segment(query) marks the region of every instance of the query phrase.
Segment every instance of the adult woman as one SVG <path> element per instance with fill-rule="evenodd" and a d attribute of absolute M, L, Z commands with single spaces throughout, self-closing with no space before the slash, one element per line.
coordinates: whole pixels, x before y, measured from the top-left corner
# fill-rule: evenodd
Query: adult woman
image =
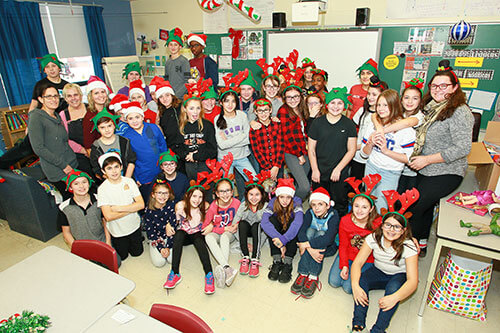
<path fill-rule="evenodd" d="M 412 232 L 419 241 L 421 249 L 421 256 L 425 256 L 427 241 L 431 227 L 434 207 L 439 200 L 452 192 L 460 185 L 467 168 L 467 156 L 470 151 L 472 138 L 473 117 L 469 108 L 466 104 L 465 95 L 461 89 L 457 78 L 449 64 L 449 60 L 442 60 L 436 72 L 428 85 L 429 90 L 423 98 L 425 118 L 421 126 L 417 129 L 416 142 L 413 155 L 410 160 L 409 166 L 418 171 L 416 186 L 420 193 L 420 198 L 412 210 Z"/>
<path fill-rule="evenodd" d="M 29 117 L 28 128 L 32 147 L 34 152 L 39 156 L 42 169 L 47 178 L 61 193 L 65 199 L 69 199 L 69 192 L 65 191 L 66 185 L 61 179 L 71 172 L 77 166 L 77 162 L 75 154 L 68 143 L 68 135 L 59 115 L 55 112 L 59 104 L 59 96 L 57 88 L 46 86 L 41 89 L 38 97 L 39 105 L 29 113 Z"/>

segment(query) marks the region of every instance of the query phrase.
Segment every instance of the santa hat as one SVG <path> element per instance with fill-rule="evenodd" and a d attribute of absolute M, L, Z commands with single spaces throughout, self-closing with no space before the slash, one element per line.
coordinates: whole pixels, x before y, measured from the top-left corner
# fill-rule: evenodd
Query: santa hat
<path fill-rule="evenodd" d="M 130 86 L 129 92 L 129 96 L 130 98 L 133 94 L 138 93 L 145 97 L 145 90 L 144 92 L 145 85 L 142 81 L 142 80 L 139 79 L 131 82 L 130 81 L 129 88 Z"/>
<path fill-rule="evenodd" d="M 325 202 L 328 206 L 332 206 L 335 204 L 334 203 L 331 199 L 329 194 L 327 190 L 322 187 L 319 187 L 311 193 L 309 200 L 309 205 L 314 200 L 319 200 Z"/>
<path fill-rule="evenodd" d="M 121 111 L 123 104 L 129 103 L 129 100 L 127 96 L 122 94 L 118 94 L 112 98 L 109 105 L 109 109 L 114 111 L 115 112 Z"/>
<path fill-rule="evenodd" d="M 126 120 L 127 116 L 133 113 L 138 113 L 143 116 L 144 116 L 144 112 L 141 106 L 138 101 L 134 101 L 122 105 L 123 110 L 122 113 L 124 116 Z"/>
<path fill-rule="evenodd" d="M 99 156 L 98 161 L 100 167 L 103 168 L 103 163 L 104 165 L 105 160 L 111 157 L 115 157 L 116 158 L 122 163 L 122 161 L 121 157 L 119 153 L 115 151 L 109 151 L 103 154 L 104 155 Z"/>
<path fill-rule="evenodd" d="M 108 95 L 112 98 L 115 96 L 112 92 L 112 91 L 109 86 L 107 86 L 105 82 L 100 79 L 99 77 L 91 75 L 88 81 L 87 82 L 87 92 L 91 92 L 92 90 L 100 88 L 106 90 Z"/>
<path fill-rule="evenodd" d="M 293 178 L 279 178 L 278 181 L 277 187 L 275 191 L 276 196 L 283 195 L 289 195 L 293 197 L 295 193 L 295 189 L 294 182 Z"/>
<path fill-rule="evenodd" d="M 157 86 L 156 95 L 157 98 L 160 98 L 163 94 L 168 93 L 172 95 L 175 95 L 174 91 L 169 81 L 164 80 L 163 82 L 162 82 Z"/>
<path fill-rule="evenodd" d="M 207 36 L 203 34 L 194 34 L 192 33 L 188 35 L 187 40 L 188 45 L 193 41 L 197 42 L 203 46 L 204 47 L 206 47 L 206 44 Z"/>
<path fill-rule="evenodd" d="M 151 81 L 149 85 L 149 91 L 151 92 L 155 92 L 157 88 L 164 80 L 164 79 L 158 76 L 155 76 Z"/>
<path fill-rule="evenodd" d="M 64 181 L 66 185 L 66 191 L 69 191 L 71 194 L 73 191 L 70 187 L 73 182 L 77 179 L 82 177 L 87 178 L 89 182 L 89 186 L 91 186 L 93 182 L 93 180 L 87 173 L 77 169 L 73 169 L 69 174 L 62 179 L 63 183 Z"/>

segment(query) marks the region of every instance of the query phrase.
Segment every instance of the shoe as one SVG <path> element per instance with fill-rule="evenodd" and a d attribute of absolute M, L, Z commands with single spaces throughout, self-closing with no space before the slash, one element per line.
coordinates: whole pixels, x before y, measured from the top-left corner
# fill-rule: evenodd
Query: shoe
<path fill-rule="evenodd" d="M 224 268 L 225 274 L 225 285 L 228 287 L 230 287 L 234 280 L 237 275 L 237 271 L 236 269 L 229 266 L 228 266 Z"/>
<path fill-rule="evenodd" d="M 253 259 L 251 262 L 249 273 L 249 276 L 253 278 L 255 278 L 259 276 L 259 266 L 262 266 L 260 262 L 256 259 Z"/>
<path fill-rule="evenodd" d="M 280 262 L 273 262 L 272 266 L 270 267 L 270 271 L 268 275 L 268 277 L 270 280 L 274 281 L 278 280 L 281 270 L 283 266 L 283 264 L 280 260 Z"/>
<path fill-rule="evenodd" d="M 425 258 L 427 253 L 427 247 L 422 247 L 424 248 L 420 248 L 419 258 Z"/>
<path fill-rule="evenodd" d="M 215 281 L 217 288 L 224 288 L 225 286 L 226 276 L 225 271 L 222 265 L 219 265 L 215 267 L 214 272 Z"/>
<path fill-rule="evenodd" d="M 287 283 L 291 281 L 292 275 L 292 264 L 283 264 L 282 270 L 281 271 L 279 275 L 278 281 L 281 283 Z"/>
<path fill-rule="evenodd" d="M 291 287 L 291 291 L 292 293 L 297 295 L 300 294 L 305 282 L 306 282 L 307 278 L 307 275 L 298 274 L 298 275 L 295 281 L 292 285 Z"/>
<path fill-rule="evenodd" d="M 168 276 L 166 281 L 163 286 L 166 289 L 173 289 L 182 279 L 180 274 L 176 274 L 172 271 L 171 271 Z"/>
<path fill-rule="evenodd" d="M 212 272 L 209 272 L 205 277 L 205 286 L 204 290 L 205 294 L 212 294 L 215 292 L 214 279 Z"/>
<path fill-rule="evenodd" d="M 317 288 L 320 292 L 321 290 L 321 283 L 319 279 L 315 279 L 315 280 L 307 278 L 307 279 L 302 288 L 301 293 L 303 297 L 307 299 L 311 298 L 314 294 L 314 293 Z"/>
<path fill-rule="evenodd" d="M 246 256 L 239 260 L 240 266 L 239 273 L 242 275 L 247 275 L 249 272 L 249 257 Z"/>

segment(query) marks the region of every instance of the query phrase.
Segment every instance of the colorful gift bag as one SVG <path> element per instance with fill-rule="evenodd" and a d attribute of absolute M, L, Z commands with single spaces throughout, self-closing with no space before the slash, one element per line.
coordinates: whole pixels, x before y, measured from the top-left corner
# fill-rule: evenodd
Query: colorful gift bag
<path fill-rule="evenodd" d="M 452 253 L 450 251 L 434 277 L 427 300 L 430 307 L 445 311 L 479 321 L 485 321 L 487 311 L 485 301 L 486 294 L 490 283 L 493 266 L 491 262 L 487 263 L 462 257 Z"/>

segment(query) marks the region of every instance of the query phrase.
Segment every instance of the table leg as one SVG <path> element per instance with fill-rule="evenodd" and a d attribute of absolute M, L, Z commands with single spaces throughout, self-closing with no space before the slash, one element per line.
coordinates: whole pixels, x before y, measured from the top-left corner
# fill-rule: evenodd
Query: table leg
<path fill-rule="evenodd" d="M 428 276 L 426 281 L 425 288 L 420 305 L 418 316 L 423 317 L 424 309 L 425 311 L 426 301 L 427 297 L 434 278 L 435 273 L 437 264 L 440 257 L 441 247 L 442 249 L 442 244 L 441 239 L 438 238 L 434 252 L 433 258 L 430 266 Z"/>

